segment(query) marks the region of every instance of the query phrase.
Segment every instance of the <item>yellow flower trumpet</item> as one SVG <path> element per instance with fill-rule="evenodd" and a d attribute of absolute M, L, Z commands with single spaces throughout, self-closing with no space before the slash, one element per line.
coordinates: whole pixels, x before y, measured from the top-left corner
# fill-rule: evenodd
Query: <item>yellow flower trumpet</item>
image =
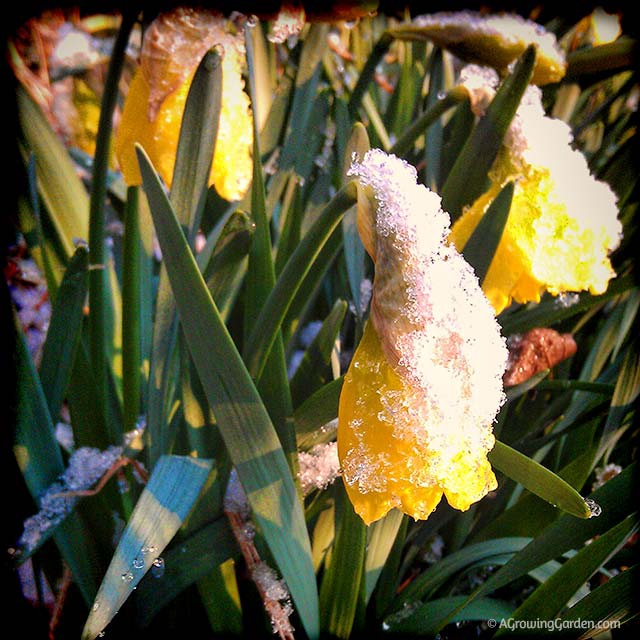
<path fill-rule="evenodd" d="M 348 173 L 358 179 L 358 227 L 363 243 L 376 264 L 371 314 L 344 381 L 339 408 L 338 451 L 346 489 L 354 508 L 367 524 L 381 518 L 392 508 L 398 508 L 416 519 L 427 519 L 444 494 L 451 505 L 463 511 L 497 485 L 486 454 L 494 446 L 492 423 L 504 399 L 501 379 L 506 366 L 507 350 L 491 308 L 471 267 L 447 240 L 450 216 L 440 208 L 440 197 L 418 183 L 415 169 L 400 159 L 373 148 L 359 161 L 354 161 Z"/>
<path fill-rule="evenodd" d="M 498 314 L 514 300 L 519 303 L 538 302 L 545 290 L 553 295 L 587 290 L 593 294 L 602 294 L 615 274 L 608 255 L 618 246 L 621 236 L 621 224 L 617 217 L 616 197 L 607 184 L 593 178 L 583 154 L 571 147 L 572 137 L 569 126 L 563 121 L 546 116 L 542 106 L 540 89 L 529 86 L 505 139 L 505 143 L 490 172 L 492 187 L 466 210 L 453 226 L 451 238 L 458 250 L 463 248 L 490 204 L 508 180 L 515 180 L 515 190 L 508 221 L 488 272 L 483 282 L 483 289 Z M 478 85 L 488 78 L 486 69 L 467 70 L 462 74 L 473 95 L 483 97 L 475 103 L 479 111 L 492 89 L 491 85 L 481 92 Z M 493 76 L 493 85 L 497 84 L 497 76 Z"/>
<path fill-rule="evenodd" d="M 116 135 L 115 150 L 125 181 L 129 186 L 142 184 L 135 152 L 135 143 L 141 143 L 167 186 L 171 186 L 182 117 L 190 85 L 199 62 L 208 49 L 217 44 L 222 50 L 222 101 L 219 126 L 209 183 L 214 185 L 220 196 L 228 200 L 239 200 L 247 190 L 252 174 L 251 150 L 253 139 L 253 131 L 249 97 L 245 93 L 241 74 L 244 52 L 242 32 L 234 35 L 227 27 L 228 20 L 214 11 L 181 7 L 160 15 L 149 26 L 145 34 L 141 54 L 141 63 L 131 82 Z"/>

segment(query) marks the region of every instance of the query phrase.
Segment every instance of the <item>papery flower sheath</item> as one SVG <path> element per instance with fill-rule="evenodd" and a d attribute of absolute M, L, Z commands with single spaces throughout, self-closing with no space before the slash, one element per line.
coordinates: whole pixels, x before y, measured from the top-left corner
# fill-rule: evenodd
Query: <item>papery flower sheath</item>
<path fill-rule="evenodd" d="M 143 42 L 140 65 L 132 79 L 125 102 L 115 141 L 115 151 L 127 185 L 141 185 L 141 178 L 135 152 L 135 143 L 142 144 L 166 185 L 171 186 L 182 117 L 190 85 L 197 66 L 208 49 L 219 45 L 222 57 L 222 99 L 219 126 L 209 182 L 214 185 L 219 195 L 228 200 L 238 200 L 243 196 L 251 180 L 252 170 L 251 152 L 253 137 L 252 117 L 249 98 L 245 92 L 241 74 L 244 56 L 244 43 L 241 31 L 235 35 L 228 27 L 228 22 L 221 14 L 203 9 L 177 8 L 156 18 L 147 29 Z"/>
<path fill-rule="evenodd" d="M 418 183 L 415 169 L 402 160 L 375 149 L 367 152 L 362 161 L 354 161 L 348 173 L 358 180 L 358 228 L 364 245 L 376 265 L 370 315 L 344 381 L 339 408 L 338 451 L 346 489 L 354 508 L 367 524 L 384 516 L 391 508 L 399 508 L 416 519 L 427 519 L 444 494 L 451 505 L 464 511 L 497 485 L 486 454 L 495 445 L 491 425 L 503 401 L 502 377 L 507 359 L 507 349 L 490 306 L 471 267 L 448 241 L 449 215 L 440 208 L 440 197 Z"/>
<path fill-rule="evenodd" d="M 453 226 L 451 237 L 457 248 L 462 249 L 496 195 L 508 180 L 515 180 L 514 194 L 508 221 L 488 272 L 483 282 L 483 289 L 498 314 L 514 300 L 519 303 L 538 302 L 545 290 L 553 295 L 587 290 L 593 294 L 602 294 L 615 274 L 608 256 L 620 243 L 621 229 L 615 195 L 607 184 L 594 178 L 583 155 L 572 147 L 572 136 L 569 126 L 563 121 L 546 116 L 541 101 L 541 93 L 537 87 L 529 86 L 505 139 L 505 143 L 490 171 L 491 187 L 466 210 Z M 476 108 L 482 110 L 482 102 L 493 89 L 489 85 L 484 92 L 472 81 L 471 96 L 485 96 L 476 102 Z M 467 83 L 475 74 L 468 71 L 463 74 Z M 488 74 L 485 68 L 478 77 L 486 79 Z M 492 80 L 497 85 L 497 75 Z"/>

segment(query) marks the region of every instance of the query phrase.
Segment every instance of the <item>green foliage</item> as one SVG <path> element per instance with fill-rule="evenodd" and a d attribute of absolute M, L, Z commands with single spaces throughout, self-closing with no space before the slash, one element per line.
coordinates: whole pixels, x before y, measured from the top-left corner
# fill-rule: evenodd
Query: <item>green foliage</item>
<path fill-rule="evenodd" d="M 256 109 L 250 190 L 241 202 L 224 202 L 207 183 L 225 102 L 220 50 L 209 50 L 197 68 L 182 121 L 172 190 L 166 191 L 146 149 L 136 147 L 144 185 L 125 189 L 110 175 L 111 128 L 127 61 L 125 51 L 136 18 L 130 13 L 123 18 L 104 88 L 97 149 L 87 187 L 80 179 L 74 151 L 66 148 L 23 86 L 16 92 L 26 189 L 19 208 L 20 231 L 46 279 L 53 310 L 40 361 L 30 352 L 16 313 L 17 381 L 14 457 L 37 509 L 39 497 L 64 471 L 70 456 L 56 441 L 55 424 L 70 422 L 77 448 L 122 446 L 119 492 L 109 480 L 97 495 L 81 496 L 29 552 L 16 555 L 16 562 L 31 561 L 52 586 L 57 584 L 63 560 L 73 577 L 67 626 L 87 640 L 106 630 L 205 637 L 269 637 L 273 606 L 289 613 L 297 638 L 350 638 L 361 634 L 453 638 L 456 627 L 489 638 L 488 619 L 628 621 L 638 615 L 634 553 L 638 530 L 635 408 L 640 387 L 637 329 L 640 298 L 635 267 L 637 176 L 628 168 L 637 131 L 630 115 L 639 90 L 630 58 L 637 45 L 628 35 L 609 45 L 584 44 L 570 54 L 567 78 L 542 89 L 547 112 L 564 113 L 593 171 L 617 191 L 624 237 L 612 260 L 617 276 L 602 295 L 583 291 L 573 305 L 546 294 L 539 303 L 513 304 L 498 317 L 505 337 L 541 326 L 572 334 L 579 349 L 570 359 L 545 365 L 525 382 L 508 390 L 494 429 L 498 442 L 489 457 L 498 477 L 498 488 L 463 514 L 441 503 L 427 521 L 411 521 L 396 509 L 367 528 L 355 513 L 340 480 L 303 491 L 299 460 L 334 440 L 343 379 L 369 313 L 366 285 L 375 272 L 358 234 L 357 187 L 347 174 L 352 155 L 380 146 L 417 166 L 419 179 L 443 195 L 443 207 L 455 218 L 486 189 L 489 173 L 531 77 L 537 50 L 530 46 L 504 78 L 482 118 L 474 116 L 468 93 L 451 77 L 458 60 L 429 42 L 398 39 L 397 22 L 383 15 L 365 17 L 356 24 L 318 22 L 305 27 L 297 41 L 283 46 L 265 39 L 266 27 L 247 27 L 247 91 Z M 507 182 L 462 250 L 483 281 L 508 221 L 516 183 Z M 287 593 L 272 597 L 256 577 L 254 562 L 272 568 L 270 587 L 286 585 Z M 112 237 L 108 222 L 124 224 L 124 238 Z M 617 475 L 602 485 L 599 475 L 608 463 Z M 154 559 L 166 567 L 163 577 L 152 576 Z M 229 503 L 235 471 L 241 487 Z M 340 56 L 333 35 L 351 52 Z M 151 248 L 154 233 L 162 260 Z M 138 470 L 150 472 L 144 487 Z"/>

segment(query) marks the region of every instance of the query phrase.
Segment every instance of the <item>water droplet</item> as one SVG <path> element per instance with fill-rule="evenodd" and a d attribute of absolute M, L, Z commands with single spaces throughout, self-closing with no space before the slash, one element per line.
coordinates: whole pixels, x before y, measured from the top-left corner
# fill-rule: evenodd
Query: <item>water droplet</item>
<path fill-rule="evenodd" d="M 350 30 L 356 27 L 358 23 L 357 19 L 353 20 L 349 20 L 344 22 L 344 27 L 349 30 Z"/>
<path fill-rule="evenodd" d="M 388 623 L 384 622 L 382 624 L 382 629 L 386 631 L 390 630 L 390 625 Z"/>
<path fill-rule="evenodd" d="M 255 15 L 251 15 L 247 18 L 246 22 L 246 26 L 250 28 L 254 28 L 255 27 L 259 24 L 259 20 L 257 16 Z"/>
<path fill-rule="evenodd" d="M 439 100 L 443 100 L 447 96 L 447 92 L 442 90 L 437 93 L 437 97 Z"/>
<path fill-rule="evenodd" d="M 151 553 L 157 551 L 157 546 L 153 545 L 148 545 L 150 546 L 143 546 L 141 550 L 142 554 L 146 554 Z"/>
<path fill-rule="evenodd" d="M 141 569 L 144 567 L 145 563 L 143 559 L 139 557 L 137 557 L 132 561 L 132 566 L 136 569 Z"/>
<path fill-rule="evenodd" d="M 102 638 L 105 637 L 106 633 L 104 630 L 102 631 L 100 631 L 97 636 L 98 638 Z"/>
<path fill-rule="evenodd" d="M 211 48 L 217 53 L 220 58 L 224 58 L 225 53 L 225 49 L 223 45 L 221 43 L 217 43 Z"/>
<path fill-rule="evenodd" d="M 131 582 L 134 578 L 132 572 L 128 571 L 121 575 L 121 579 L 125 582 Z"/>
<path fill-rule="evenodd" d="M 159 557 L 154 560 L 151 568 L 151 572 L 154 578 L 158 578 L 162 577 L 164 573 L 165 569 L 165 560 L 161 557 Z"/>
<path fill-rule="evenodd" d="M 597 504 L 594 500 L 588 498 L 584 500 L 586 504 L 589 509 L 590 513 L 589 518 L 598 517 L 602 512 L 601 506 Z"/>
<path fill-rule="evenodd" d="M 100 607 L 100 606 L 99 602 L 95 602 L 92 606 L 92 611 L 97 611 Z"/>

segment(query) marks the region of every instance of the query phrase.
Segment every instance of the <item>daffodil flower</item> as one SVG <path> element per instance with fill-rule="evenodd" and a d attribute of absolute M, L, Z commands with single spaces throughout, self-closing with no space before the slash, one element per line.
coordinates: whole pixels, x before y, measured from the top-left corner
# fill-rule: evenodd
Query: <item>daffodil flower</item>
<path fill-rule="evenodd" d="M 411 37 L 426 37 L 441 47 L 448 49 L 463 60 L 490 66 L 502 73 L 521 55 L 530 44 L 536 44 L 537 56 L 532 78 L 532 82 L 539 85 L 560 81 L 565 75 L 567 64 L 563 51 L 558 45 L 555 35 L 545 30 L 543 26 L 514 13 L 484 14 L 475 11 L 466 10 L 455 12 L 440 12 L 417 16 L 409 26 L 401 25 L 397 31 Z"/>
<path fill-rule="evenodd" d="M 252 117 L 249 98 L 245 92 L 241 74 L 244 52 L 242 32 L 232 33 L 224 16 L 212 11 L 188 8 L 178 8 L 156 18 L 146 30 L 141 53 L 141 62 L 132 79 L 125 102 L 115 141 L 116 155 L 126 183 L 130 185 L 142 184 L 135 151 L 135 142 L 142 145 L 167 186 L 171 186 L 181 123 L 189 88 L 196 69 L 205 52 L 213 46 L 220 46 L 222 54 L 222 101 L 219 125 L 209 182 L 214 185 L 220 196 L 228 200 L 239 200 L 247 190 L 252 174 L 251 152 L 253 137 Z"/>
<path fill-rule="evenodd" d="M 449 215 L 440 208 L 440 197 L 418 183 L 415 169 L 402 160 L 376 149 L 368 151 L 361 161 L 353 161 L 349 173 L 358 180 L 358 228 L 364 245 L 376 264 L 371 313 L 345 379 L 339 405 L 338 451 L 346 489 L 354 508 L 367 524 L 384 516 L 391 508 L 398 508 L 416 519 L 426 519 L 445 494 L 450 505 L 463 511 L 497 486 L 487 455 L 495 443 L 491 425 L 504 399 L 501 379 L 506 366 L 507 350 L 492 310 L 471 267 L 448 241 Z"/>
<path fill-rule="evenodd" d="M 617 217 L 616 197 L 607 184 L 597 180 L 591 175 L 585 157 L 571 146 L 572 138 L 569 126 L 563 121 L 546 116 L 542 106 L 540 89 L 531 86 L 527 90 L 506 137 L 505 143 L 490 172 L 491 188 L 466 210 L 453 226 L 451 237 L 459 251 L 463 248 L 489 206 L 506 181 L 515 179 L 515 190 L 508 221 L 488 272 L 483 282 L 483 289 L 498 314 L 514 300 L 519 303 L 538 302 L 545 291 L 553 295 L 587 290 L 593 294 L 602 294 L 615 274 L 608 255 L 618 246 L 621 236 L 621 225 Z M 471 90 L 476 95 L 484 95 L 475 84 Z"/>

